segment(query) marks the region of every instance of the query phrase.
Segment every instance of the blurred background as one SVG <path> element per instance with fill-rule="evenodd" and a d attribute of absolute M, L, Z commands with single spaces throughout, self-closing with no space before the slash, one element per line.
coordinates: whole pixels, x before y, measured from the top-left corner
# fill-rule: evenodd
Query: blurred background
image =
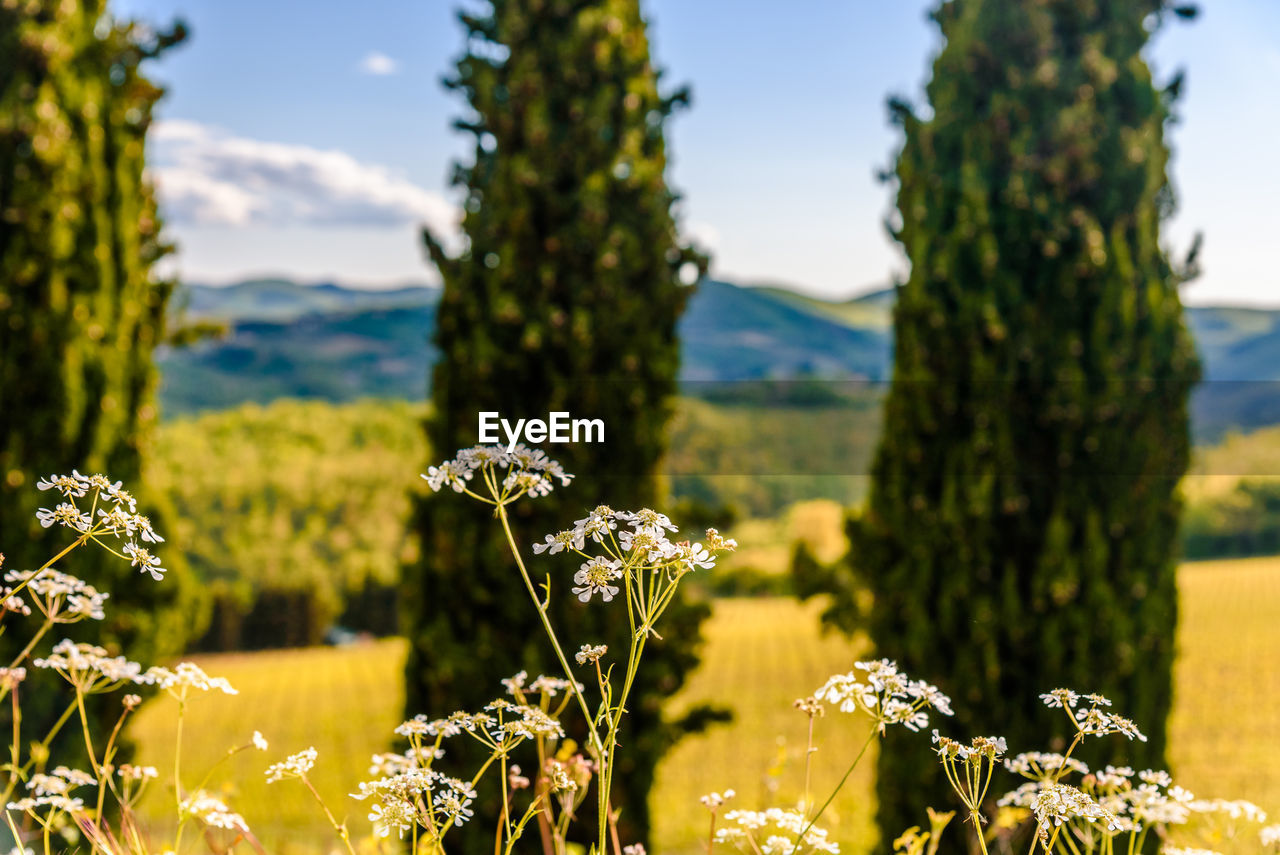
<path fill-rule="evenodd" d="M 431 659 L 405 598 L 431 588 L 430 524 L 422 524 L 418 472 L 454 452 L 427 439 L 461 433 L 475 418 L 442 409 L 437 364 L 469 351 L 444 352 L 433 332 L 442 313 L 481 327 L 498 313 L 497 297 L 468 316 L 441 296 L 499 287 L 449 265 L 496 268 L 509 247 L 481 255 L 482 231 L 502 233 L 498 179 L 472 166 L 537 170 L 537 157 L 510 168 L 504 110 L 555 96 L 536 86 L 502 96 L 482 73 L 446 88 L 468 56 L 510 68 L 521 57 L 510 16 L 553 19 L 562 3 L 495 4 L 497 29 L 486 33 L 487 3 L 464 4 L 469 32 L 453 3 L 211 0 L 113 0 L 110 14 L 163 28 L 181 19 L 191 35 L 131 68 L 167 90 L 138 134 L 171 254 L 155 253 L 141 281 L 175 283 L 160 303 L 166 335 L 154 342 L 154 405 L 133 428 L 139 477 L 165 521 L 169 550 L 200 592 L 185 606 L 186 648 L 242 692 L 200 705 L 191 768 L 215 761 L 254 722 L 282 752 L 318 748 L 317 787 L 357 819 L 362 806 L 345 798 L 406 712 L 405 663 Z M 669 722 L 711 703 L 733 719 L 686 736 L 654 762 L 649 851 L 700 852 L 707 818 L 697 796 L 733 786 L 744 808 L 795 800 L 808 723 L 791 705 L 873 648 L 850 560 L 846 522 L 864 513 L 895 359 L 895 287 L 919 288 L 895 199 L 911 175 L 894 167 L 913 127 L 945 114 L 932 60 L 946 47 L 978 42 L 985 57 L 1004 55 L 1001 3 L 981 3 L 1000 25 L 984 30 L 956 13 L 952 40 L 928 17 L 936 2 L 647 0 L 604 4 L 621 24 L 595 41 L 649 54 L 600 73 L 660 112 L 627 168 L 672 189 L 653 210 L 671 267 L 657 279 L 684 304 L 661 310 L 678 343 L 678 370 L 655 393 L 671 410 L 646 471 L 675 520 L 721 527 L 741 548 L 690 588 L 705 613 L 698 663 L 681 674 L 660 713 Z M 1195 344 L 1201 379 L 1189 396 L 1189 456 L 1171 506 L 1180 523 L 1150 572 L 1176 572 L 1176 603 L 1159 606 L 1175 626 L 1167 760 L 1180 783 L 1205 796 L 1241 797 L 1280 810 L 1280 713 L 1280 630 L 1280 280 L 1273 252 L 1279 193 L 1280 6 L 1268 0 L 1205 0 L 1193 25 L 1165 3 L 1115 3 L 1151 36 L 1137 51 L 1161 93 L 1176 87 L 1135 159 L 1161 184 L 1164 148 L 1169 148 L 1155 278 Z M 273 852 L 330 850 L 324 823 L 300 788 L 265 787 L 256 756 L 237 756 L 231 798 Z M 865 851 L 876 841 L 873 770 L 866 765 L 829 820 L 846 851 Z M 132 728 L 141 755 L 162 768 L 174 736 L 168 700 L 147 704 Z M 820 726 L 817 780 L 833 784 L 862 737 L 829 716 Z M 539 282 L 530 264 L 522 305 L 571 306 L 582 297 Z M 10 454 L 5 491 L 25 495 L 37 467 Z M 20 349 L 6 343 L 5 409 L 16 414 Z M 604 367 L 562 377 L 563 384 L 620 379 Z M 677 111 L 662 99 L 686 84 L 690 102 Z M 567 61 L 547 79 L 579 84 Z M 15 271 L 22 248 L 10 233 L 4 246 Z M 885 107 L 890 96 L 915 106 L 909 117 Z M 547 189 L 536 174 L 522 183 L 531 198 Z M 1182 403 L 1166 411 L 1175 445 Z M 490 693 L 501 674 L 475 668 Z M 445 688 L 415 689 L 410 698 L 446 696 Z M 529 36 L 528 51 L 556 42 Z M 11 194 L 21 171 L 8 160 Z M 86 466 L 71 447 L 59 459 Z"/>

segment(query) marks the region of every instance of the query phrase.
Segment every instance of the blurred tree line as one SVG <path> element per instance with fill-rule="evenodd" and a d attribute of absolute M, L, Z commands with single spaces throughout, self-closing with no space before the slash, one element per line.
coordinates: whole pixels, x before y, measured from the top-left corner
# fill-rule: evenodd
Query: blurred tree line
<path fill-rule="evenodd" d="M 173 519 L 169 539 L 181 548 L 212 603 L 207 629 L 191 640 L 194 650 L 239 650 L 319 644 L 335 624 L 355 632 L 389 636 L 399 631 L 395 598 L 400 562 L 409 558 L 406 530 L 410 491 L 416 487 L 423 451 L 422 407 L 399 401 L 365 401 L 338 406 L 323 402 L 281 400 L 263 408 L 252 405 L 161 425 L 146 467 L 148 487 L 184 512 Z"/>

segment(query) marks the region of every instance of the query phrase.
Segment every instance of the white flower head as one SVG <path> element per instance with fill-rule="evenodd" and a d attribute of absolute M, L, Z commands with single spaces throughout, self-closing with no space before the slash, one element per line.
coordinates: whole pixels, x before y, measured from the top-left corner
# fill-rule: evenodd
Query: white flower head
<path fill-rule="evenodd" d="M 608 602 L 620 591 L 619 587 L 610 583 L 622 577 L 622 562 L 616 559 L 611 559 L 601 556 L 596 556 L 584 563 L 573 578 L 578 587 L 572 588 L 572 592 L 583 602 L 588 602 L 594 594 L 599 594 L 603 601 Z"/>
<path fill-rule="evenodd" d="M 438 492 L 446 486 L 459 493 L 468 492 L 470 483 L 478 471 L 488 471 L 493 477 L 493 481 L 501 483 L 501 495 L 494 497 L 504 502 L 526 495 L 536 497 L 548 494 L 558 479 L 562 487 L 569 484 L 573 476 L 565 473 L 559 463 L 548 458 L 544 452 L 517 444 L 508 449 L 498 445 L 481 445 L 459 451 L 455 457 L 430 468 L 422 476 L 431 490 Z"/>
<path fill-rule="evenodd" d="M 268 784 L 291 778 L 302 778 L 313 767 L 318 755 L 317 749 L 311 747 L 288 757 L 284 760 L 269 767 L 265 773 Z"/>
<path fill-rule="evenodd" d="M 144 681 L 154 684 L 179 700 L 185 699 L 189 689 L 204 691 L 219 690 L 225 694 L 234 695 L 238 693 L 225 678 L 210 676 L 193 662 L 181 662 L 172 670 L 158 666 L 153 667 L 147 671 Z"/>
<path fill-rule="evenodd" d="M 231 811 L 225 803 L 202 790 L 198 790 L 183 801 L 180 806 L 181 815 L 195 817 L 209 826 L 231 830 L 248 831 L 248 826 L 242 816 Z"/>
<path fill-rule="evenodd" d="M 835 704 L 840 711 L 849 713 L 861 711 L 877 722 L 882 734 L 888 725 L 899 724 L 910 730 L 919 731 L 928 724 L 926 710 L 931 708 L 943 715 L 951 715 L 950 699 L 935 687 L 925 683 L 911 680 L 897 668 L 894 662 L 882 660 L 856 662 L 854 671 L 830 677 L 813 695 L 815 701 Z"/>
<path fill-rule="evenodd" d="M 598 662 L 608 651 L 607 645 L 596 645 L 584 644 L 574 656 L 579 665 L 584 665 L 589 662 Z"/>

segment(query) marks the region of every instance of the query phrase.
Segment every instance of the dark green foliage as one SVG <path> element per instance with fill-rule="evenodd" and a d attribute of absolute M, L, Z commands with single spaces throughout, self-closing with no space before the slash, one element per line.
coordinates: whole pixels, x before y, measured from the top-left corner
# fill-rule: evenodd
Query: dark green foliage
<path fill-rule="evenodd" d="M 637 0 L 494 0 L 483 13 L 461 15 L 470 46 L 449 86 L 465 95 L 472 112 L 458 126 L 475 134 L 474 165 L 456 170 L 465 194 L 467 249 L 452 258 L 431 233 L 424 239 L 444 282 L 434 337 L 442 357 L 433 374 L 429 446 L 442 458 L 476 442 L 478 410 L 531 419 L 555 409 L 605 421 L 607 442 L 548 448 L 578 480 L 544 499 L 521 501 L 512 509 L 517 536 L 524 546 L 570 524 L 602 501 L 620 509 L 651 505 L 663 499 L 654 473 L 662 455 L 679 361 L 676 322 L 689 293 L 679 274 L 703 272 L 706 259 L 680 244 L 672 217 L 673 196 L 665 185 L 664 121 L 686 94 L 661 95 Z M 411 641 L 406 708 L 410 713 L 478 709 L 502 691 L 497 679 L 522 670 L 555 674 L 557 667 L 492 513 L 472 500 L 449 493 L 424 499 L 417 514 L 423 554 L 405 576 L 406 627 Z M 655 765 L 680 730 L 661 718 L 662 701 L 676 691 L 693 665 L 705 606 L 675 604 L 664 619 L 663 640 L 650 643 L 621 736 L 623 758 L 614 781 L 623 841 L 644 840 L 648 823 L 646 800 Z M 550 573 L 553 619 L 570 653 L 583 643 L 606 641 L 614 652 L 627 649 L 626 621 L 607 605 L 579 603 L 569 592 L 576 563 L 561 556 L 530 557 L 535 578 Z M 463 828 L 469 851 L 492 850 L 487 834 Z M 577 823 L 580 835 L 593 837 L 595 826 L 589 803 Z M 451 747 L 451 762 L 465 757 Z"/>
<path fill-rule="evenodd" d="M 1163 763 L 1174 651 L 1177 483 L 1189 464 L 1187 397 L 1199 369 L 1176 289 L 1182 277 L 1161 252 L 1158 227 L 1174 208 L 1163 135 L 1171 116 L 1171 98 L 1156 85 L 1141 53 L 1163 11 L 1161 0 L 954 0 L 934 12 L 945 40 L 928 87 L 929 118 L 898 102 L 891 106 L 907 137 L 896 164 L 898 238 L 912 262 L 911 278 L 900 288 L 895 313 L 895 367 L 867 510 L 850 528 L 852 562 L 875 602 L 865 620 L 878 652 L 952 695 L 957 716 L 939 726 L 959 738 L 994 732 L 1007 737 L 1011 752 L 1062 747 L 1070 728 L 1060 712 L 1044 710 L 1036 695 L 1059 686 L 1107 694 L 1151 736 L 1146 744 L 1115 738 L 1085 747 L 1084 760 L 1120 755 L 1137 768 Z M 891 734 L 878 763 L 879 824 L 884 841 L 921 821 L 924 804 L 953 804 L 926 735 Z M 830 617 L 847 627 L 857 623 L 856 597 Z"/>
<path fill-rule="evenodd" d="M 37 477 L 72 470 L 107 473 L 139 493 L 140 449 L 154 420 L 152 350 L 162 337 L 165 306 L 173 284 L 153 276 L 152 265 L 166 253 L 152 190 L 143 177 L 145 138 L 154 104 L 163 92 L 141 75 L 140 64 L 182 38 L 181 28 L 164 35 L 108 18 L 104 2 L 29 1 L 0 4 L 0 551 L 7 553 L 6 570 L 38 566 L 68 541 L 65 528 L 42 533 L 32 514 L 50 498 L 35 491 Z M 149 663 L 180 650 L 191 618 L 173 551 L 161 551 L 173 573 L 161 584 L 91 547 L 63 567 L 112 594 L 105 623 L 79 626 L 76 638 L 123 646 L 132 657 Z M 6 650 L 29 627 L 6 625 Z M 28 700 L 24 718 L 36 721 Z M 144 509 L 155 517 L 154 502 Z"/>

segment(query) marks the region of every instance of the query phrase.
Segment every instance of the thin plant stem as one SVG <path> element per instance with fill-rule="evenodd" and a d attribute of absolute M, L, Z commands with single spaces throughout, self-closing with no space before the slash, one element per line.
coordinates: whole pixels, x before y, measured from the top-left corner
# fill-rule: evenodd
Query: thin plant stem
<path fill-rule="evenodd" d="M 9 668 L 12 669 L 18 666 L 32 651 L 39 642 L 48 632 L 53 627 L 53 620 L 47 619 L 40 627 L 32 638 L 19 654 L 11 661 Z"/>
<path fill-rule="evenodd" d="M 84 696 L 82 691 L 77 686 L 76 691 L 76 702 L 82 726 L 82 731 L 92 768 L 96 777 L 101 780 L 101 768 L 97 760 L 88 722 L 87 713 L 83 700 Z"/>
<path fill-rule="evenodd" d="M 97 819 L 99 827 L 105 827 L 102 820 L 106 790 L 109 786 L 114 792 L 114 785 L 111 780 L 109 768 L 115 752 L 115 742 L 126 718 L 130 710 L 126 707 L 119 718 L 110 735 L 104 749 L 103 762 L 98 780 Z"/>
<path fill-rule="evenodd" d="M 185 818 L 182 814 L 183 792 L 180 776 L 180 765 L 185 707 L 185 690 L 184 697 L 178 699 L 179 707 L 176 728 L 174 765 L 174 786 L 175 800 L 178 816 L 178 824 L 175 836 L 174 852 L 181 852 L 180 845 L 185 825 Z"/>
<path fill-rule="evenodd" d="M 9 593 L 9 597 L 14 597 L 21 593 L 23 589 L 27 587 L 53 565 L 79 546 L 83 545 L 91 536 L 90 532 L 86 532 L 46 562 L 32 574 Z"/>
<path fill-rule="evenodd" d="M 873 727 L 866 740 L 844 775 L 823 804 L 815 813 L 813 817 L 797 836 L 793 845 L 798 849 L 802 839 L 814 825 L 842 788 L 874 740 L 878 732 L 878 725 Z"/>
<path fill-rule="evenodd" d="M 530 576 L 517 547 L 504 504 L 498 504 L 497 511 L 509 546 L 530 596 L 567 680 L 571 691 L 577 699 L 587 725 L 594 749 L 603 755 L 603 746 L 588 707 L 549 619 L 547 611 L 538 597 Z"/>
<path fill-rule="evenodd" d="M 341 839 L 349 855 L 355 855 L 355 851 L 350 841 L 350 835 L 344 823 L 338 823 L 330 810 L 305 774 L 300 774 L 299 778 L 321 807 L 330 824 Z"/>
<path fill-rule="evenodd" d="M 18 687 L 15 682 L 12 689 L 11 699 L 12 703 L 12 736 L 10 766 L 10 779 L 7 792 L 11 792 L 15 789 L 18 778 L 21 740 L 20 734 L 21 728 L 21 709 L 18 694 Z M 6 794 L 5 802 L 7 805 L 8 799 Z"/>
<path fill-rule="evenodd" d="M 975 834 L 978 840 L 983 855 L 988 855 L 988 852 L 982 827 L 982 819 L 979 812 L 976 808 L 971 810 L 971 820 L 974 826 Z"/>
<path fill-rule="evenodd" d="M 814 713 L 810 712 L 808 716 L 807 741 L 805 758 L 804 791 L 802 807 L 806 814 L 810 806 L 811 760 L 814 751 L 813 742 L 815 719 Z M 713 828 L 714 826 L 714 811 L 713 813 Z"/>

